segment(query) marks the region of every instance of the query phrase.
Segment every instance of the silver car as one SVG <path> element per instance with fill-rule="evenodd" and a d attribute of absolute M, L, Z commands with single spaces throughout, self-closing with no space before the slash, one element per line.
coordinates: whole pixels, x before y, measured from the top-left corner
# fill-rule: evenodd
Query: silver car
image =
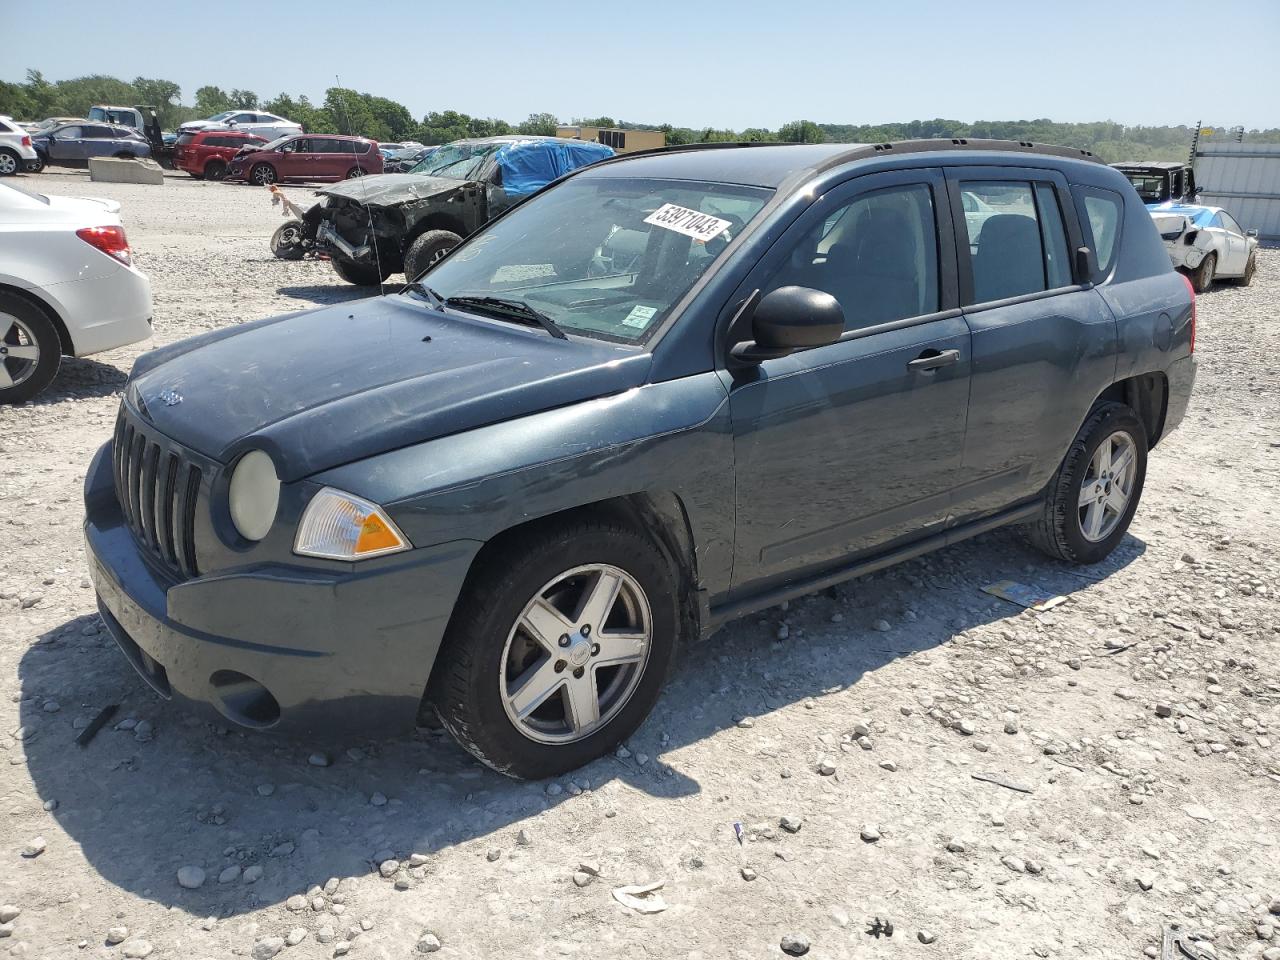
<path fill-rule="evenodd" d="M 1250 284 L 1256 270 L 1258 239 L 1258 231 L 1243 229 L 1229 212 L 1219 207 L 1183 204 L 1167 204 L 1149 210 L 1175 268 L 1187 274 L 1198 292 L 1208 292 L 1215 279 L 1230 279 L 1245 287 Z"/>
<path fill-rule="evenodd" d="M 255 110 L 232 110 L 219 113 L 207 119 L 183 123 L 179 129 L 179 133 L 191 133 L 208 130 L 234 130 L 259 136 L 268 141 L 285 136 L 297 135 L 304 132 L 302 126 L 279 116 Z"/>

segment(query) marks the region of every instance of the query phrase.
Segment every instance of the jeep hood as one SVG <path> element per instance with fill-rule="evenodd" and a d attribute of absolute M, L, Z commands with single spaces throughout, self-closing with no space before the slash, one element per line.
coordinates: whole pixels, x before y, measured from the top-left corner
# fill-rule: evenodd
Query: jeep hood
<path fill-rule="evenodd" d="M 468 183 L 462 180 L 401 173 L 397 174 L 381 174 L 355 178 L 318 190 L 318 194 L 373 206 L 386 207 L 429 198 L 454 191 Z"/>
<path fill-rule="evenodd" d="M 554 339 L 537 328 L 436 312 L 411 297 L 386 296 L 275 318 L 179 343 L 138 358 L 126 401 L 162 434 L 224 464 L 249 447 L 269 451 L 283 480 L 291 481 L 365 457 L 491 423 L 626 390 L 645 382 L 650 355 L 602 341 Z"/>

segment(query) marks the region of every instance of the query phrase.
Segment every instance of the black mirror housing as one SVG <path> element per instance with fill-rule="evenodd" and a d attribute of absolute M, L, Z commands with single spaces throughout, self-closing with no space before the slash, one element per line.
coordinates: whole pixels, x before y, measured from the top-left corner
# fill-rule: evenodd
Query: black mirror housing
<path fill-rule="evenodd" d="M 1077 282 L 1083 284 L 1092 283 L 1097 269 L 1096 259 L 1092 250 L 1088 245 L 1082 245 L 1075 250 L 1075 270 Z"/>
<path fill-rule="evenodd" d="M 737 344 L 731 349 L 731 356 L 738 361 L 752 363 L 787 355 L 796 351 L 838 342 L 844 331 L 845 319 L 840 303 L 830 294 L 815 289 L 798 286 L 785 286 L 771 291 L 758 302 L 752 315 L 753 340 Z"/>

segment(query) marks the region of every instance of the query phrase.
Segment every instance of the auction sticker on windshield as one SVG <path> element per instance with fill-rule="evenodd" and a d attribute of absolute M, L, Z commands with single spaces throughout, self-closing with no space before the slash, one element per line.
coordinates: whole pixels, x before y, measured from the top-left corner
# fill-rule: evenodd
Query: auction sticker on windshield
<path fill-rule="evenodd" d="M 643 221 L 684 235 L 702 242 L 712 239 L 731 226 L 731 221 L 722 219 L 671 203 L 666 203 Z"/>

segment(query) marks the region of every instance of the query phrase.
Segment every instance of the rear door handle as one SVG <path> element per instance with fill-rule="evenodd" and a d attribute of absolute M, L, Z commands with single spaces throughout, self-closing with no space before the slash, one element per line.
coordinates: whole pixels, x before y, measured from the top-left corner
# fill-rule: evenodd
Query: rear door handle
<path fill-rule="evenodd" d="M 931 372 L 937 369 L 957 363 L 960 355 L 959 350 L 955 349 L 940 351 L 929 349 L 920 354 L 917 358 L 907 363 L 908 368 L 915 372 Z"/>

